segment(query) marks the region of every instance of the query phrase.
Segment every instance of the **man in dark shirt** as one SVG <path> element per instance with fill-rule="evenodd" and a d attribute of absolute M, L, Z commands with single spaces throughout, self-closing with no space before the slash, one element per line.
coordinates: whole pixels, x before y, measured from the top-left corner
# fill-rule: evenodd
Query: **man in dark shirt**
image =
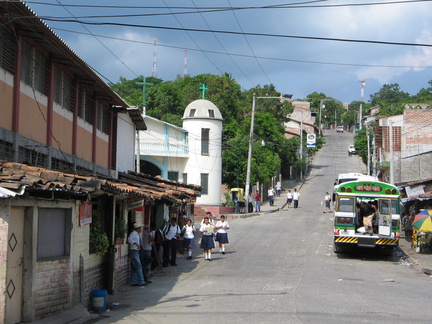
<path fill-rule="evenodd" d="M 377 209 L 375 205 L 362 201 L 358 210 L 363 219 L 363 223 L 365 230 L 364 235 L 368 234 L 373 235 L 373 225 L 372 223 L 373 217 L 377 211 Z"/>

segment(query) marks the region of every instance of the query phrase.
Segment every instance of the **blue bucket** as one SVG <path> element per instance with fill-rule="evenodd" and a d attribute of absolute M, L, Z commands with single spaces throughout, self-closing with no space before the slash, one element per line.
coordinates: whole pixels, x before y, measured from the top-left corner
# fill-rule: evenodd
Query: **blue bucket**
<path fill-rule="evenodd" d="M 106 304 L 107 294 L 107 290 L 95 289 L 96 290 L 92 290 L 92 302 L 93 310 L 96 311 L 102 311 L 106 310 Z"/>

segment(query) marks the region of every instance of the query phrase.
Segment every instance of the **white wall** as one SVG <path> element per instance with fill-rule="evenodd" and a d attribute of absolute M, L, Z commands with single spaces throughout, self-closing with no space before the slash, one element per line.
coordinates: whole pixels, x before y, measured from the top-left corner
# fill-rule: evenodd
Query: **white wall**
<path fill-rule="evenodd" d="M 209 181 L 208 194 L 197 198 L 197 204 L 206 204 L 221 205 L 222 161 L 221 153 L 222 137 L 222 121 L 218 120 L 204 119 L 184 119 L 183 127 L 189 132 L 189 158 L 185 170 L 188 176 L 188 183 L 201 185 L 201 173 L 209 173 Z M 201 128 L 210 128 L 209 156 L 201 155 Z"/>
<path fill-rule="evenodd" d="M 126 172 L 130 170 L 134 171 L 135 169 L 135 127 L 128 113 L 118 113 L 118 121 L 117 125 L 118 129 L 117 134 L 117 171 L 122 172 Z"/>

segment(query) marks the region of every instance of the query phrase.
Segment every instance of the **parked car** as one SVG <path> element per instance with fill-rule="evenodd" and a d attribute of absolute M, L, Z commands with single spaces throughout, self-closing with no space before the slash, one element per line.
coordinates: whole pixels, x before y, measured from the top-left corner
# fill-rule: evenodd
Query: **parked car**
<path fill-rule="evenodd" d="M 337 126 L 336 131 L 338 132 L 342 132 L 343 134 L 344 130 L 344 127 L 342 126 Z"/>
<path fill-rule="evenodd" d="M 349 156 L 353 155 L 357 153 L 354 145 L 349 145 L 348 150 L 348 154 Z"/>

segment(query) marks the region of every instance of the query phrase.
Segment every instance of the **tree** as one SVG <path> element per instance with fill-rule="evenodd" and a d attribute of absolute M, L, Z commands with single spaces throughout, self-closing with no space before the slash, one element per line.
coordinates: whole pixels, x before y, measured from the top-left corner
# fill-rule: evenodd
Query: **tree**
<path fill-rule="evenodd" d="M 382 88 L 376 93 L 370 96 L 372 107 L 377 105 L 381 106 L 401 103 L 407 101 L 410 97 L 409 93 L 401 92 L 399 84 L 395 83 L 396 84 L 384 84 Z"/>
<path fill-rule="evenodd" d="M 425 89 L 426 88 L 422 88 L 414 97 L 413 95 L 413 101 L 411 102 L 422 103 L 432 103 L 432 80 L 428 81 L 429 87 Z"/>

